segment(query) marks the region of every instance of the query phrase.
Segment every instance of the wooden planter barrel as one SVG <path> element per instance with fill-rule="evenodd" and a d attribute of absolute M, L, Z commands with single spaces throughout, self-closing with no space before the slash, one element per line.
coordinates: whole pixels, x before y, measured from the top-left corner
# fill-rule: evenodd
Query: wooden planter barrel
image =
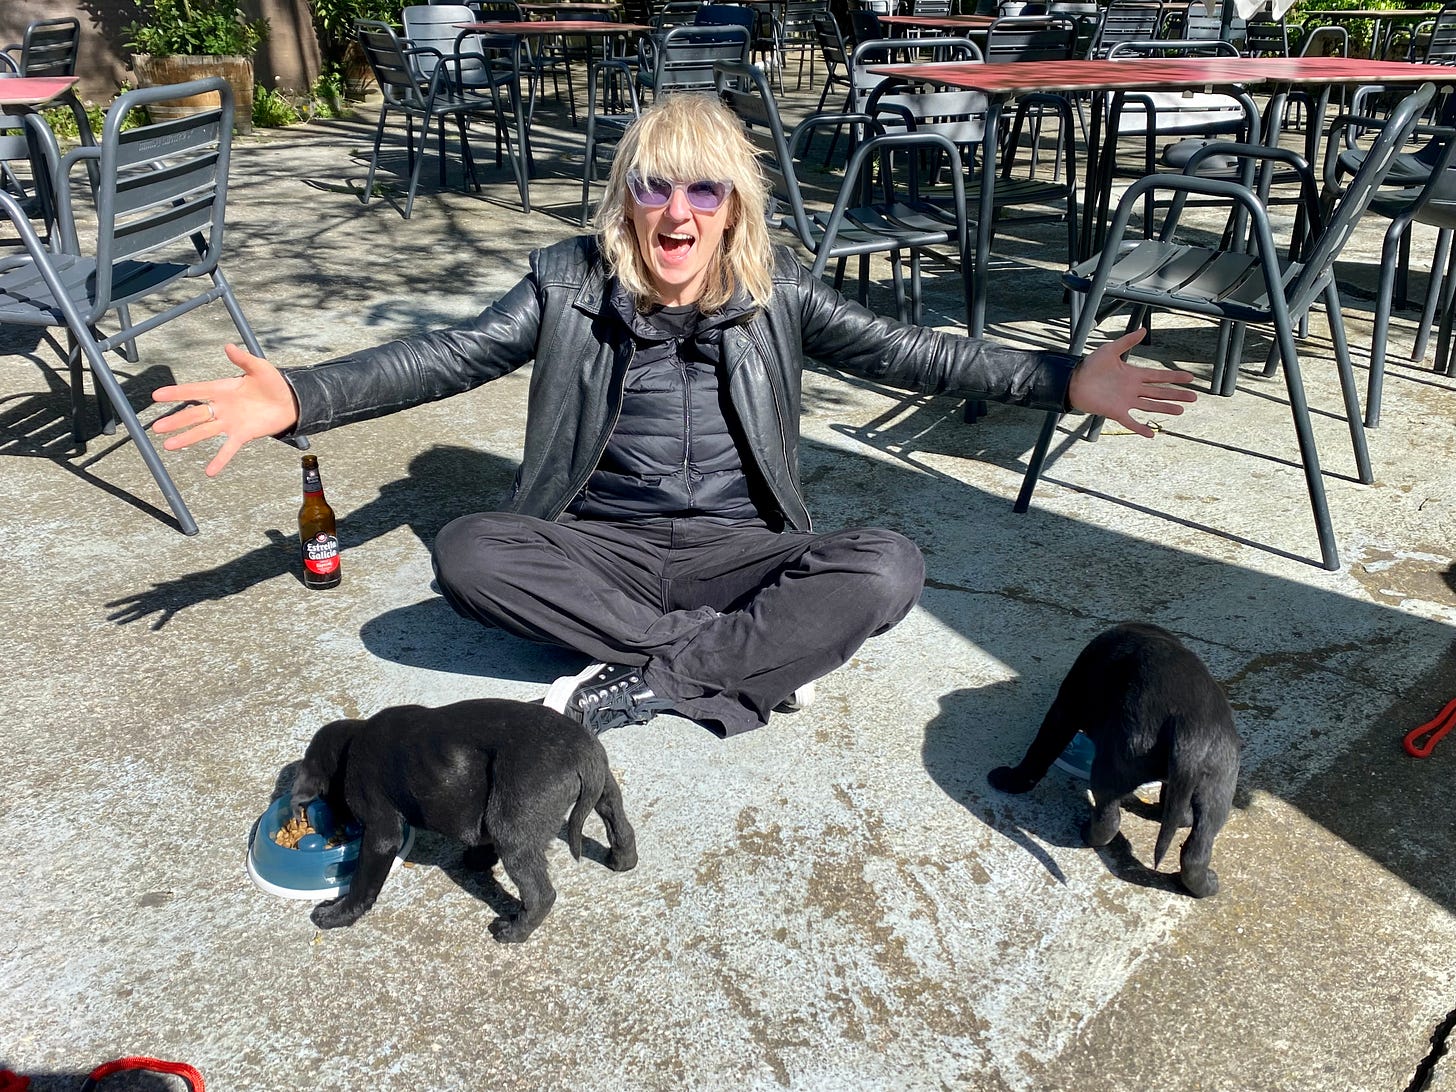
<path fill-rule="evenodd" d="M 232 87 L 235 107 L 234 128 L 241 134 L 253 133 L 252 115 L 254 91 L 253 66 L 250 58 L 238 56 L 200 55 L 176 55 L 163 57 L 148 55 L 132 55 L 132 67 L 141 88 L 181 83 L 213 76 L 223 76 Z M 219 106 L 218 95 L 210 94 L 186 97 L 150 106 L 149 112 L 153 120 L 167 120 L 191 115 Z"/>

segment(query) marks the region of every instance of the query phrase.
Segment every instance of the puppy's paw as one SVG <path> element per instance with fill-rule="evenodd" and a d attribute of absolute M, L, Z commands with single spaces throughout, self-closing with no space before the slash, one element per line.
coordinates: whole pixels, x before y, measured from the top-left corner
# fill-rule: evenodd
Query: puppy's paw
<path fill-rule="evenodd" d="M 345 897 L 341 897 L 318 904 L 311 913 L 311 919 L 320 929 L 328 929 L 352 926 L 362 915 L 364 911 L 348 906 L 345 902 Z"/>
<path fill-rule="evenodd" d="M 638 855 L 635 848 L 620 848 L 612 850 L 607 859 L 606 863 L 611 870 L 621 872 L 633 869 L 638 863 Z"/>
<path fill-rule="evenodd" d="M 1198 898 L 1204 898 L 1217 894 L 1219 890 L 1219 884 L 1217 876 L 1212 868 L 1204 868 L 1200 870 L 1183 869 L 1179 875 L 1179 880 L 1182 886 L 1192 895 Z"/>
<path fill-rule="evenodd" d="M 523 922 L 520 916 L 513 918 L 499 918 L 492 922 L 488 928 L 497 942 L 504 943 L 520 943 L 529 938 L 535 928 L 535 924 Z"/>
<path fill-rule="evenodd" d="M 994 769 L 988 773 L 987 779 L 992 788 L 1004 793 L 1013 794 L 1019 794 L 1024 793 L 1035 787 L 1038 781 L 1020 772 L 1019 767 L 1002 766 Z"/>
<path fill-rule="evenodd" d="M 1083 827 L 1083 835 L 1085 844 L 1090 847 L 1099 848 L 1109 845 L 1119 832 L 1120 828 L 1120 818 L 1115 810 L 1109 816 L 1100 820 L 1095 817 L 1089 820 Z"/>

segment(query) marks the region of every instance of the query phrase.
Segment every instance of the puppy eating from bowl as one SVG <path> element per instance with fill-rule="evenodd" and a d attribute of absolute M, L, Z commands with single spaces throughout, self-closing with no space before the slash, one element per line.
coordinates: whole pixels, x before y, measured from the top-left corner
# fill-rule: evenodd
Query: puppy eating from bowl
<path fill-rule="evenodd" d="M 1209 866 L 1214 839 L 1229 815 L 1237 782 L 1241 744 L 1227 697 L 1201 660 L 1168 630 L 1148 623 L 1125 622 L 1098 635 L 1077 657 L 1019 766 L 993 768 L 987 780 L 1001 792 L 1020 794 L 1036 786 L 1080 729 L 1096 747 L 1089 775 L 1094 809 L 1084 835 L 1088 846 L 1107 846 L 1119 831 L 1121 803 L 1143 783 L 1160 780 L 1163 815 L 1155 849 L 1155 869 L 1181 827 L 1193 827 L 1181 850 L 1179 881 L 1188 892 L 1201 898 L 1218 892 L 1218 876 Z"/>
<path fill-rule="evenodd" d="M 468 858 L 470 865 L 488 870 L 498 861 L 517 888 L 522 906 L 515 916 L 494 921 L 489 928 L 499 942 L 522 942 L 540 925 L 556 899 L 544 853 L 566 817 L 568 848 L 580 860 L 585 816 L 594 809 L 604 822 L 610 849 L 607 865 L 617 872 L 636 866 L 635 836 L 601 742 L 578 723 L 544 706 L 499 699 L 475 699 L 434 708 L 412 705 L 389 707 L 366 719 L 341 719 L 324 726 L 313 736 L 294 780 L 290 804 L 297 817 L 312 800 L 324 799 L 341 827 L 353 818 L 362 828 L 358 861 L 347 893 L 314 907 L 312 920 L 322 929 L 350 926 L 374 905 L 403 841 L 403 824 L 447 835 L 475 849 Z"/>

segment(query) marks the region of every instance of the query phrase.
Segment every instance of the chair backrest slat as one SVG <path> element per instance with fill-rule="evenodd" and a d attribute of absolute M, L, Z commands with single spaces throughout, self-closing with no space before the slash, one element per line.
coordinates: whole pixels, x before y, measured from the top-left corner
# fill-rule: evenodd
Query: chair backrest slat
<path fill-rule="evenodd" d="M 210 192 L 160 207 L 155 207 L 145 216 L 117 222 L 113 234 L 112 263 L 140 258 L 191 238 L 208 227 L 213 215 L 214 205 L 213 196 Z"/>
<path fill-rule="evenodd" d="M 210 192 L 215 186 L 217 174 L 217 157 L 214 150 L 173 163 L 160 163 L 148 169 L 124 173 L 117 178 L 115 211 L 118 217 L 144 211 L 156 206 L 166 205 L 192 192 Z"/>
<path fill-rule="evenodd" d="M 147 163 L 215 147 L 219 140 L 223 111 L 220 107 L 181 118 L 164 120 L 121 132 L 115 147 L 116 164 L 120 171 Z"/>

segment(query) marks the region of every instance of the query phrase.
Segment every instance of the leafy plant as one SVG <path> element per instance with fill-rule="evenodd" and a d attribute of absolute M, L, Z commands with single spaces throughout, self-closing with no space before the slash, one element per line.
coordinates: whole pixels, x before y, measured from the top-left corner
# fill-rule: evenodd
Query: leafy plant
<path fill-rule="evenodd" d="M 335 74 L 342 70 L 349 45 L 355 39 L 354 24 L 357 19 L 375 19 L 393 24 L 399 19 L 400 6 L 397 0 L 311 0 L 313 20 L 325 72 Z"/>
<path fill-rule="evenodd" d="M 157 56 L 186 55 L 206 55 L 253 56 L 267 35 L 269 27 L 266 19 L 247 19 L 239 9 L 236 0 L 138 0 L 138 18 L 124 29 L 123 44 L 137 52 Z"/>
<path fill-rule="evenodd" d="M 302 114 L 285 93 L 260 85 L 254 89 L 252 120 L 254 125 L 261 128 L 279 128 L 295 124 L 303 120 Z"/>
<path fill-rule="evenodd" d="M 69 107 L 59 107 L 42 111 L 46 122 L 60 143 L 80 143 L 80 130 L 75 116 Z M 104 127 L 106 110 L 88 99 L 84 106 L 92 132 L 99 135 Z M 138 109 L 129 112 L 122 124 L 123 131 L 147 124 L 148 119 L 145 110 Z"/>
<path fill-rule="evenodd" d="M 1317 10 L 1338 10 L 1407 9 L 1417 6 L 1402 0 L 1320 0 L 1313 4 L 1298 3 L 1290 10 L 1288 18 L 1291 23 L 1304 21 L 1305 33 L 1324 22 L 1318 17 L 1304 17 L 1302 9 L 1307 6 Z M 1340 19 L 1337 24 L 1345 27 L 1349 33 L 1351 53 L 1356 56 L 1368 56 L 1371 49 L 1376 23 L 1369 19 Z"/>

